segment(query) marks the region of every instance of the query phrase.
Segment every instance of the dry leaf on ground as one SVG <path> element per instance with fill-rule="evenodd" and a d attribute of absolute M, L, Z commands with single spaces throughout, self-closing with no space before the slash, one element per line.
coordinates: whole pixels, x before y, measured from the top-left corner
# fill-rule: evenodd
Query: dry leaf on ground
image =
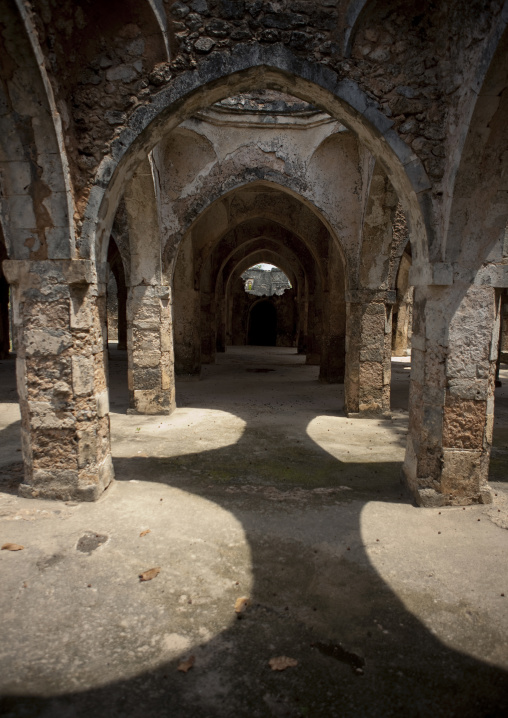
<path fill-rule="evenodd" d="M 21 545 L 13 543 L 6 543 L 1 546 L 1 550 L 18 551 L 24 549 L 25 547 Z"/>
<path fill-rule="evenodd" d="M 195 656 L 191 655 L 189 658 L 183 661 L 178 665 L 177 670 L 185 673 L 189 671 L 193 666 L 195 662 Z"/>
<path fill-rule="evenodd" d="M 142 531 L 139 536 L 142 537 L 146 535 L 152 531 L 149 529 L 145 529 L 147 530 Z"/>
<path fill-rule="evenodd" d="M 248 606 L 251 600 L 247 597 L 241 597 L 236 600 L 235 605 L 235 613 L 240 614 L 244 612 Z"/>
<path fill-rule="evenodd" d="M 280 657 L 275 657 L 269 660 L 269 665 L 273 671 L 280 671 L 284 670 L 289 667 L 294 667 L 298 665 L 298 660 L 285 656 L 278 656 Z"/>
<path fill-rule="evenodd" d="M 144 572 L 139 575 L 140 581 L 140 582 L 149 581 L 155 578 L 160 572 L 161 568 L 159 567 L 154 567 Z"/>

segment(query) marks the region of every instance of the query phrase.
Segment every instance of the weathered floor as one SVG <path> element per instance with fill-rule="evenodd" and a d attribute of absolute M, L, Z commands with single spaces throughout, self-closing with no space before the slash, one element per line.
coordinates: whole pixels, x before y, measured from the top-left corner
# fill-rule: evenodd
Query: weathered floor
<path fill-rule="evenodd" d="M 25 545 L 21 552 L 0 551 L 0 675 L 2 716 L 114 718 L 124 716 L 185 718 L 335 716 L 503 716 L 508 714 L 508 383 L 497 392 L 495 445 L 492 464 L 494 506 L 417 510 L 402 490 L 399 480 L 407 423 L 408 362 L 394 361 L 393 421 L 346 419 L 342 413 L 342 387 L 318 384 L 316 367 L 306 367 L 288 350 L 237 349 L 220 356 L 218 365 L 205 367 L 201 381 L 177 385 L 178 410 L 170 418 L 126 415 L 125 355 L 114 353 L 111 370 L 113 450 L 117 482 L 96 505 L 18 499 L 15 493 L 20 453 L 12 361 L 0 363 L 0 469 L 1 493 L 0 541 Z M 277 673 L 267 663 L 276 655 L 293 657 L 299 664 Z M 233 611 L 237 597 L 248 596 L 251 604 L 239 620 Z M 140 572 L 160 566 L 160 574 L 149 582 L 139 582 Z M 188 673 L 178 672 L 177 665 L 192 654 L 196 663 Z"/>

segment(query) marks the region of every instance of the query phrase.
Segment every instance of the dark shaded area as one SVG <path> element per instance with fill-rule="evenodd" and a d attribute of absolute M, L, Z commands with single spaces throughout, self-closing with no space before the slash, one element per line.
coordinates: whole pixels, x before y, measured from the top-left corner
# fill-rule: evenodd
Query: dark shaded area
<path fill-rule="evenodd" d="M 8 358 L 10 349 L 9 306 L 9 287 L 2 268 L 3 261 L 7 259 L 7 253 L 3 237 L 2 230 L 0 226 L 0 360 Z"/>
<path fill-rule="evenodd" d="M 111 235 L 108 247 L 108 262 L 112 273 L 115 279 L 117 288 L 118 326 L 118 340 L 117 349 L 122 350 L 127 350 L 127 289 L 122 256 L 115 241 Z"/>
<path fill-rule="evenodd" d="M 404 716 L 472 718 L 506 716 L 508 709 L 508 673 L 449 648 L 416 618 L 376 571 L 365 552 L 360 523 L 361 512 L 372 498 L 394 503 L 407 501 L 398 482 L 398 464 L 385 462 L 341 463 L 305 435 L 312 414 L 299 411 L 291 425 L 292 441 L 268 427 L 264 433 L 252 421 L 255 412 L 266 406 L 252 393 L 240 396 L 233 385 L 229 392 L 219 393 L 211 408 L 235 413 L 248 423 L 236 445 L 175 457 L 115 458 L 115 472 L 119 481 L 146 480 L 174 486 L 217 503 L 240 521 L 251 549 L 253 578 L 251 605 L 239 621 L 234 619 L 226 630 L 208 641 L 193 645 L 182 657 L 152 668 L 139 663 L 139 675 L 91 689 L 52 697 L 32 695 L 6 695 L 0 703 L 0 713 L 7 718 L 143 718 L 323 718 Z M 179 585 L 175 594 L 164 594 L 161 630 L 166 630 L 172 614 L 179 609 Z M 194 407 L 207 406 L 205 400 L 184 385 L 178 388 L 180 406 Z M 208 606 L 194 602 L 186 610 L 195 627 L 209 622 Z M 281 672 L 270 671 L 268 659 L 282 654 L 296 659 L 299 665 Z M 283 365 L 263 377 L 277 404 L 277 388 L 284 379 Z M 304 392 L 318 386 L 317 380 L 294 383 L 294 403 L 304 402 Z M 181 659 L 195 654 L 196 664 L 187 675 L 176 670 Z M 214 382 L 217 373 L 232 368 L 217 366 L 205 373 L 202 382 Z M 121 363 L 115 380 L 120 386 L 126 365 Z M 58 693 L 58 682 L 48 686 L 48 693 Z M 244 365 L 232 369 L 247 378 Z M 96 636 L 96 651 L 102 651 L 101 636 Z M 253 473 L 244 476 L 250 456 Z M 431 590 L 421 601 L 433 601 Z M 128 555 L 119 555 L 117 560 L 128 562 Z M 337 395 L 337 415 L 343 405 Z M 342 483 L 350 487 L 347 492 L 339 490 Z M 253 451 L 266 449 L 266 453 L 255 456 Z M 290 527 L 286 536 L 280 526 Z"/>
<path fill-rule="evenodd" d="M 264 300 L 257 303 L 252 307 L 249 315 L 248 344 L 252 346 L 275 346 L 277 338 L 277 311 L 274 305 L 269 300 Z"/>
<path fill-rule="evenodd" d="M 86 532 L 78 541 L 76 548 L 77 550 L 90 555 L 96 549 L 107 541 L 108 536 L 92 532 Z"/>

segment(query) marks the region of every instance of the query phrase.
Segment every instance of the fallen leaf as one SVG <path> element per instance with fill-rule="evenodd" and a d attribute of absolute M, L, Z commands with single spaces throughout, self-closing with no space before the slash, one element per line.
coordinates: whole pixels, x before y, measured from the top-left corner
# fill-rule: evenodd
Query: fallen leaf
<path fill-rule="evenodd" d="M 1 548 L 2 550 L 17 551 L 24 549 L 25 547 L 21 545 L 13 543 L 4 543 Z"/>
<path fill-rule="evenodd" d="M 240 614 L 244 612 L 248 606 L 251 600 L 247 597 L 241 597 L 236 600 L 235 605 L 235 613 Z"/>
<path fill-rule="evenodd" d="M 177 670 L 185 673 L 189 671 L 193 666 L 195 662 L 195 656 L 191 655 L 188 659 L 183 661 L 178 665 Z"/>
<path fill-rule="evenodd" d="M 284 670 L 289 667 L 294 667 L 298 665 L 298 660 L 285 656 L 278 656 L 280 657 L 275 657 L 269 660 L 269 665 L 273 671 L 280 671 Z"/>
<path fill-rule="evenodd" d="M 159 567 L 155 567 L 153 568 L 148 570 L 144 572 L 139 575 L 140 581 L 140 582 L 149 581 L 155 578 L 160 572 L 161 568 Z"/>
<path fill-rule="evenodd" d="M 142 537 L 146 535 L 152 531 L 149 529 L 147 529 L 145 530 L 140 533 L 140 537 Z"/>

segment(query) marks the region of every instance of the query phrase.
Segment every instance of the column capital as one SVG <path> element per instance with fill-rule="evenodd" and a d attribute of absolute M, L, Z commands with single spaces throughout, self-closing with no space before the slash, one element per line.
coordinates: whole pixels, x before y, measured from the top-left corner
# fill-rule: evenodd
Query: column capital
<path fill-rule="evenodd" d="M 382 302 L 389 305 L 396 303 L 396 290 L 363 289 L 347 290 L 345 296 L 346 302 L 356 304 L 364 304 L 372 302 Z"/>
<path fill-rule="evenodd" d="M 22 286 L 27 284 L 32 286 L 38 280 L 51 280 L 54 284 L 83 285 L 95 284 L 97 280 L 97 270 L 95 264 L 92 260 L 79 259 L 71 260 L 19 260 L 9 259 L 3 261 L 2 267 L 6 278 L 10 285 Z"/>

